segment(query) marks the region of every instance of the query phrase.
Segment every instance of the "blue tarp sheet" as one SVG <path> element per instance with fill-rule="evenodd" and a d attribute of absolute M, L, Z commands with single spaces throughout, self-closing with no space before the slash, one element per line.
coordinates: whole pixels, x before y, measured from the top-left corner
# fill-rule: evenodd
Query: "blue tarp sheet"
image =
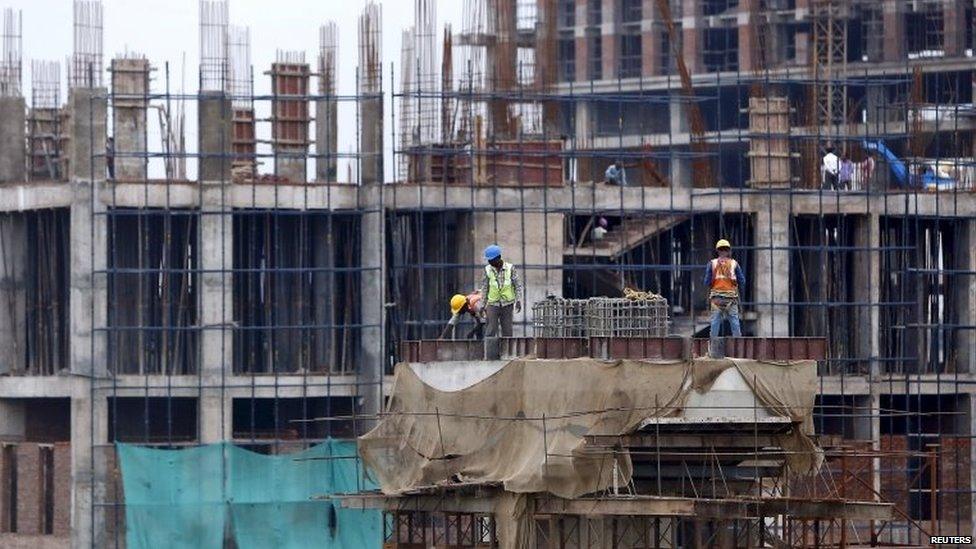
<path fill-rule="evenodd" d="M 270 456 L 254 453 L 227 443 L 209 445 L 179 450 L 160 450 L 119 443 L 118 450 L 124 490 L 127 548 L 132 549 L 168 548 L 221 549 L 225 538 L 232 538 L 239 549 L 278 548 L 290 549 L 315 548 L 359 548 L 380 547 L 382 543 L 382 515 L 376 510 L 343 509 L 335 501 L 312 498 L 339 493 L 350 493 L 376 487 L 366 479 L 356 452 L 356 442 L 331 440 L 298 453 Z"/>

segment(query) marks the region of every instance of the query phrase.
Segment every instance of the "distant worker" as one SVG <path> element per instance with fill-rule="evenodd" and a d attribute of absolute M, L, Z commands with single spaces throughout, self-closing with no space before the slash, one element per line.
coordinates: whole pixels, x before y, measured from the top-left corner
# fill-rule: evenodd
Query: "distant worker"
<path fill-rule="evenodd" d="M 620 186 L 627 186 L 626 173 L 620 161 L 616 161 L 607 168 L 605 172 L 605 183 Z"/>
<path fill-rule="evenodd" d="M 825 154 L 822 160 L 822 186 L 828 189 L 837 189 L 839 170 L 839 158 L 834 152 L 834 147 L 828 146 Z"/>
<path fill-rule="evenodd" d="M 604 239 L 608 231 L 607 227 L 608 225 L 606 218 L 600 217 L 597 222 L 597 226 L 592 229 L 591 234 L 591 239 L 594 241 L 600 241 Z"/>
<path fill-rule="evenodd" d="M 746 281 L 744 272 L 736 260 L 731 257 L 731 243 L 725 239 L 720 239 L 715 246 L 718 256 L 710 261 L 706 266 L 703 282 L 705 286 L 709 287 L 709 301 L 711 310 L 710 333 L 711 338 L 719 338 L 722 322 L 726 317 L 729 321 L 733 337 L 741 337 L 741 329 L 738 304 L 740 295 L 738 290 L 744 287 Z"/>
<path fill-rule="evenodd" d="M 486 299 L 486 313 L 487 325 L 485 331 L 485 338 L 495 338 L 499 336 L 506 337 L 512 336 L 513 320 L 513 306 L 515 313 L 521 312 L 521 297 L 522 290 L 517 271 L 514 265 L 503 260 L 501 248 L 494 244 L 487 247 L 484 252 L 484 257 L 487 262 L 482 283 L 481 293 Z"/>
<path fill-rule="evenodd" d="M 839 187 L 842 190 L 852 190 L 853 188 L 852 182 L 853 180 L 855 165 L 845 153 L 840 161 L 838 173 Z"/>
<path fill-rule="evenodd" d="M 484 332 L 485 316 L 482 295 L 478 290 L 467 295 L 456 294 L 451 298 L 450 305 L 452 316 L 440 335 L 438 339 L 445 339 L 450 331 L 451 339 L 456 339 L 456 335 L 457 327 L 464 315 L 469 315 L 474 322 L 474 327 L 466 334 L 465 339 L 482 339 Z"/>

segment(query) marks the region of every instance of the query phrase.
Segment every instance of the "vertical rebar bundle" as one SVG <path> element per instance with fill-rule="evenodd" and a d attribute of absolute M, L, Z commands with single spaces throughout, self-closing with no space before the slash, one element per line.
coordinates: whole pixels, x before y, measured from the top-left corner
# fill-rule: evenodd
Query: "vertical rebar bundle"
<path fill-rule="evenodd" d="M 475 126 L 475 118 L 484 119 L 487 113 L 485 101 L 474 101 L 470 96 L 485 90 L 485 76 L 487 72 L 487 58 L 484 43 L 476 38 L 491 33 L 492 26 L 488 11 L 487 0 L 463 0 L 461 34 L 457 43 L 458 52 L 454 72 L 457 76 L 458 90 L 461 96 L 458 102 L 456 123 L 459 139 L 471 139 Z M 466 93 L 470 98 L 463 98 Z"/>
<path fill-rule="evenodd" d="M 432 0 L 415 0 L 415 23 L 413 31 L 413 54 L 415 58 L 414 69 L 416 73 L 414 90 L 416 94 L 415 100 L 418 126 L 416 136 L 419 144 L 428 144 L 436 141 L 439 136 L 439 109 L 437 96 L 439 81 L 436 42 L 436 3 Z"/>
<path fill-rule="evenodd" d="M 57 61 L 31 60 L 31 90 L 32 100 L 31 104 L 34 109 L 57 109 L 60 104 L 60 63 Z"/>
<path fill-rule="evenodd" d="M 233 109 L 251 109 L 252 86 L 251 63 L 250 28 L 241 26 L 229 26 L 228 31 L 228 55 L 229 75 L 227 90 L 231 97 Z"/>
<path fill-rule="evenodd" d="M 414 92 L 416 71 L 414 65 L 416 58 L 414 54 L 414 26 L 402 31 L 401 40 L 401 65 L 400 83 L 402 96 L 398 116 L 398 149 L 404 153 L 398 155 L 397 161 L 398 176 L 405 181 L 409 176 L 409 166 L 412 155 L 405 153 L 409 148 L 416 144 L 417 129 L 418 124 L 413 94 Z"/>
<path fill-rule="evenodd" d="M 74 47 L 68 75 L 70 88 L 94 88 L 102 86 L 103 78 L 103 7 L 100 0 L 75 0 L 74 5 L 74 16 L 73 33 Z"/>
<path fill-rule="evenodd" d="M 319 27 L 319 92 L 323 95 L 334 95 L 336 91 L 337 59 L 338 47 L 338 29 L 337 25 L 333 20 Z"/>
<path fill-rule="evenodd" d="M 200 29 L 200 91 L 226 91 L 228 83 L 228 30 L 229 12 L 227 0 L 201 0 L 199 5 Z"/>
<path fill-rule="evenodd" d="M 381 89 L 381 62 L 382 34 L 381 7 L 371 0 L 365 7 L 359 19 L 359 34 L 358 38 L 359 54 L 359 92 L 363 94 L 370 94 L 379 93 Z"/>
<path fill-rule="evenodd" d="M 0 62 L 0 96 L 21 96 L 22 69 L 22 15 L 20 11 L 6 8 L 3 15 L 2 58 Z"/>

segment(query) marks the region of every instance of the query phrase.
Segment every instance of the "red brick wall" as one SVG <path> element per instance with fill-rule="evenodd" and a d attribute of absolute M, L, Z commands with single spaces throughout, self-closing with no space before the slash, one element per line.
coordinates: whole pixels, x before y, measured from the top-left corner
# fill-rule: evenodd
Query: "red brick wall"
<path fill-rule="evenodd" d="M 54 507 L 53 534 L 59 536 L 66 536 L 70 534 L 71 524 L 71 456 L 70 443 L 56 443 L 54 447 Z"/>
<path fill-rule="evenodd" d="M 10 469 L 15 465 L 7 460 L 7 445 L 0 445 L 0 532 L 9 532 L 12 526 L 8 522 L 8 516 L 9 512 L 8 505 L 8 495 L 10 488 L 10 480 L 13 473 Z"/>
<path fill-rule="evenodd" d="M 940 535 L 970 535 L 972 531 L 972 511 L 970 490 L 971 460 L 971 441 L 967 438 L 955 438 L 945 437 L 940 440 L 939 478 L 940 490 L 939 494 L 940 502 Z"/>
<path fill-rule="evenodd" d="M 19 443 L 16 450 L 17 458 L 17 485 L 18 489 L 17 506 L 17 518 L 16 531 L 20 534 L 42 534 L 42 497 L 43 483 L 40 450 L 39 445 L 35 443 Z"/>
<path fill-rule="evenodd" d="M 907 436 L 901 435 L 881 435 L 880 440 L 880 449 L 882 453 L 880 478 L 882 499 L 887 502 L 894 503 L 897 509 L 907 515 L 909 510 L 909 497 L 907 480 L 908 452 Z"/>

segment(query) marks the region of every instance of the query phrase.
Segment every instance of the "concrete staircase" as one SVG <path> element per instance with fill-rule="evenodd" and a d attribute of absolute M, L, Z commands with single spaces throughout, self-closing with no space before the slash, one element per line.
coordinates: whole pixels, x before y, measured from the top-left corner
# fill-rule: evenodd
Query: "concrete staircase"
<path fill-rule="evenodd" d="M 661 215 L 653 217 L 626 217 L 621 224 L 609 230 L 603 239 L 598 241 L 590 240 L 592 228 L 588 226 L 583 244 L 575 247 L 567 247 L 564 254 L 585 257 L 600 257 L 614 259 L 631 250 L 664 231 L 673 228 L 690 217 L 686 215 Z"/>

